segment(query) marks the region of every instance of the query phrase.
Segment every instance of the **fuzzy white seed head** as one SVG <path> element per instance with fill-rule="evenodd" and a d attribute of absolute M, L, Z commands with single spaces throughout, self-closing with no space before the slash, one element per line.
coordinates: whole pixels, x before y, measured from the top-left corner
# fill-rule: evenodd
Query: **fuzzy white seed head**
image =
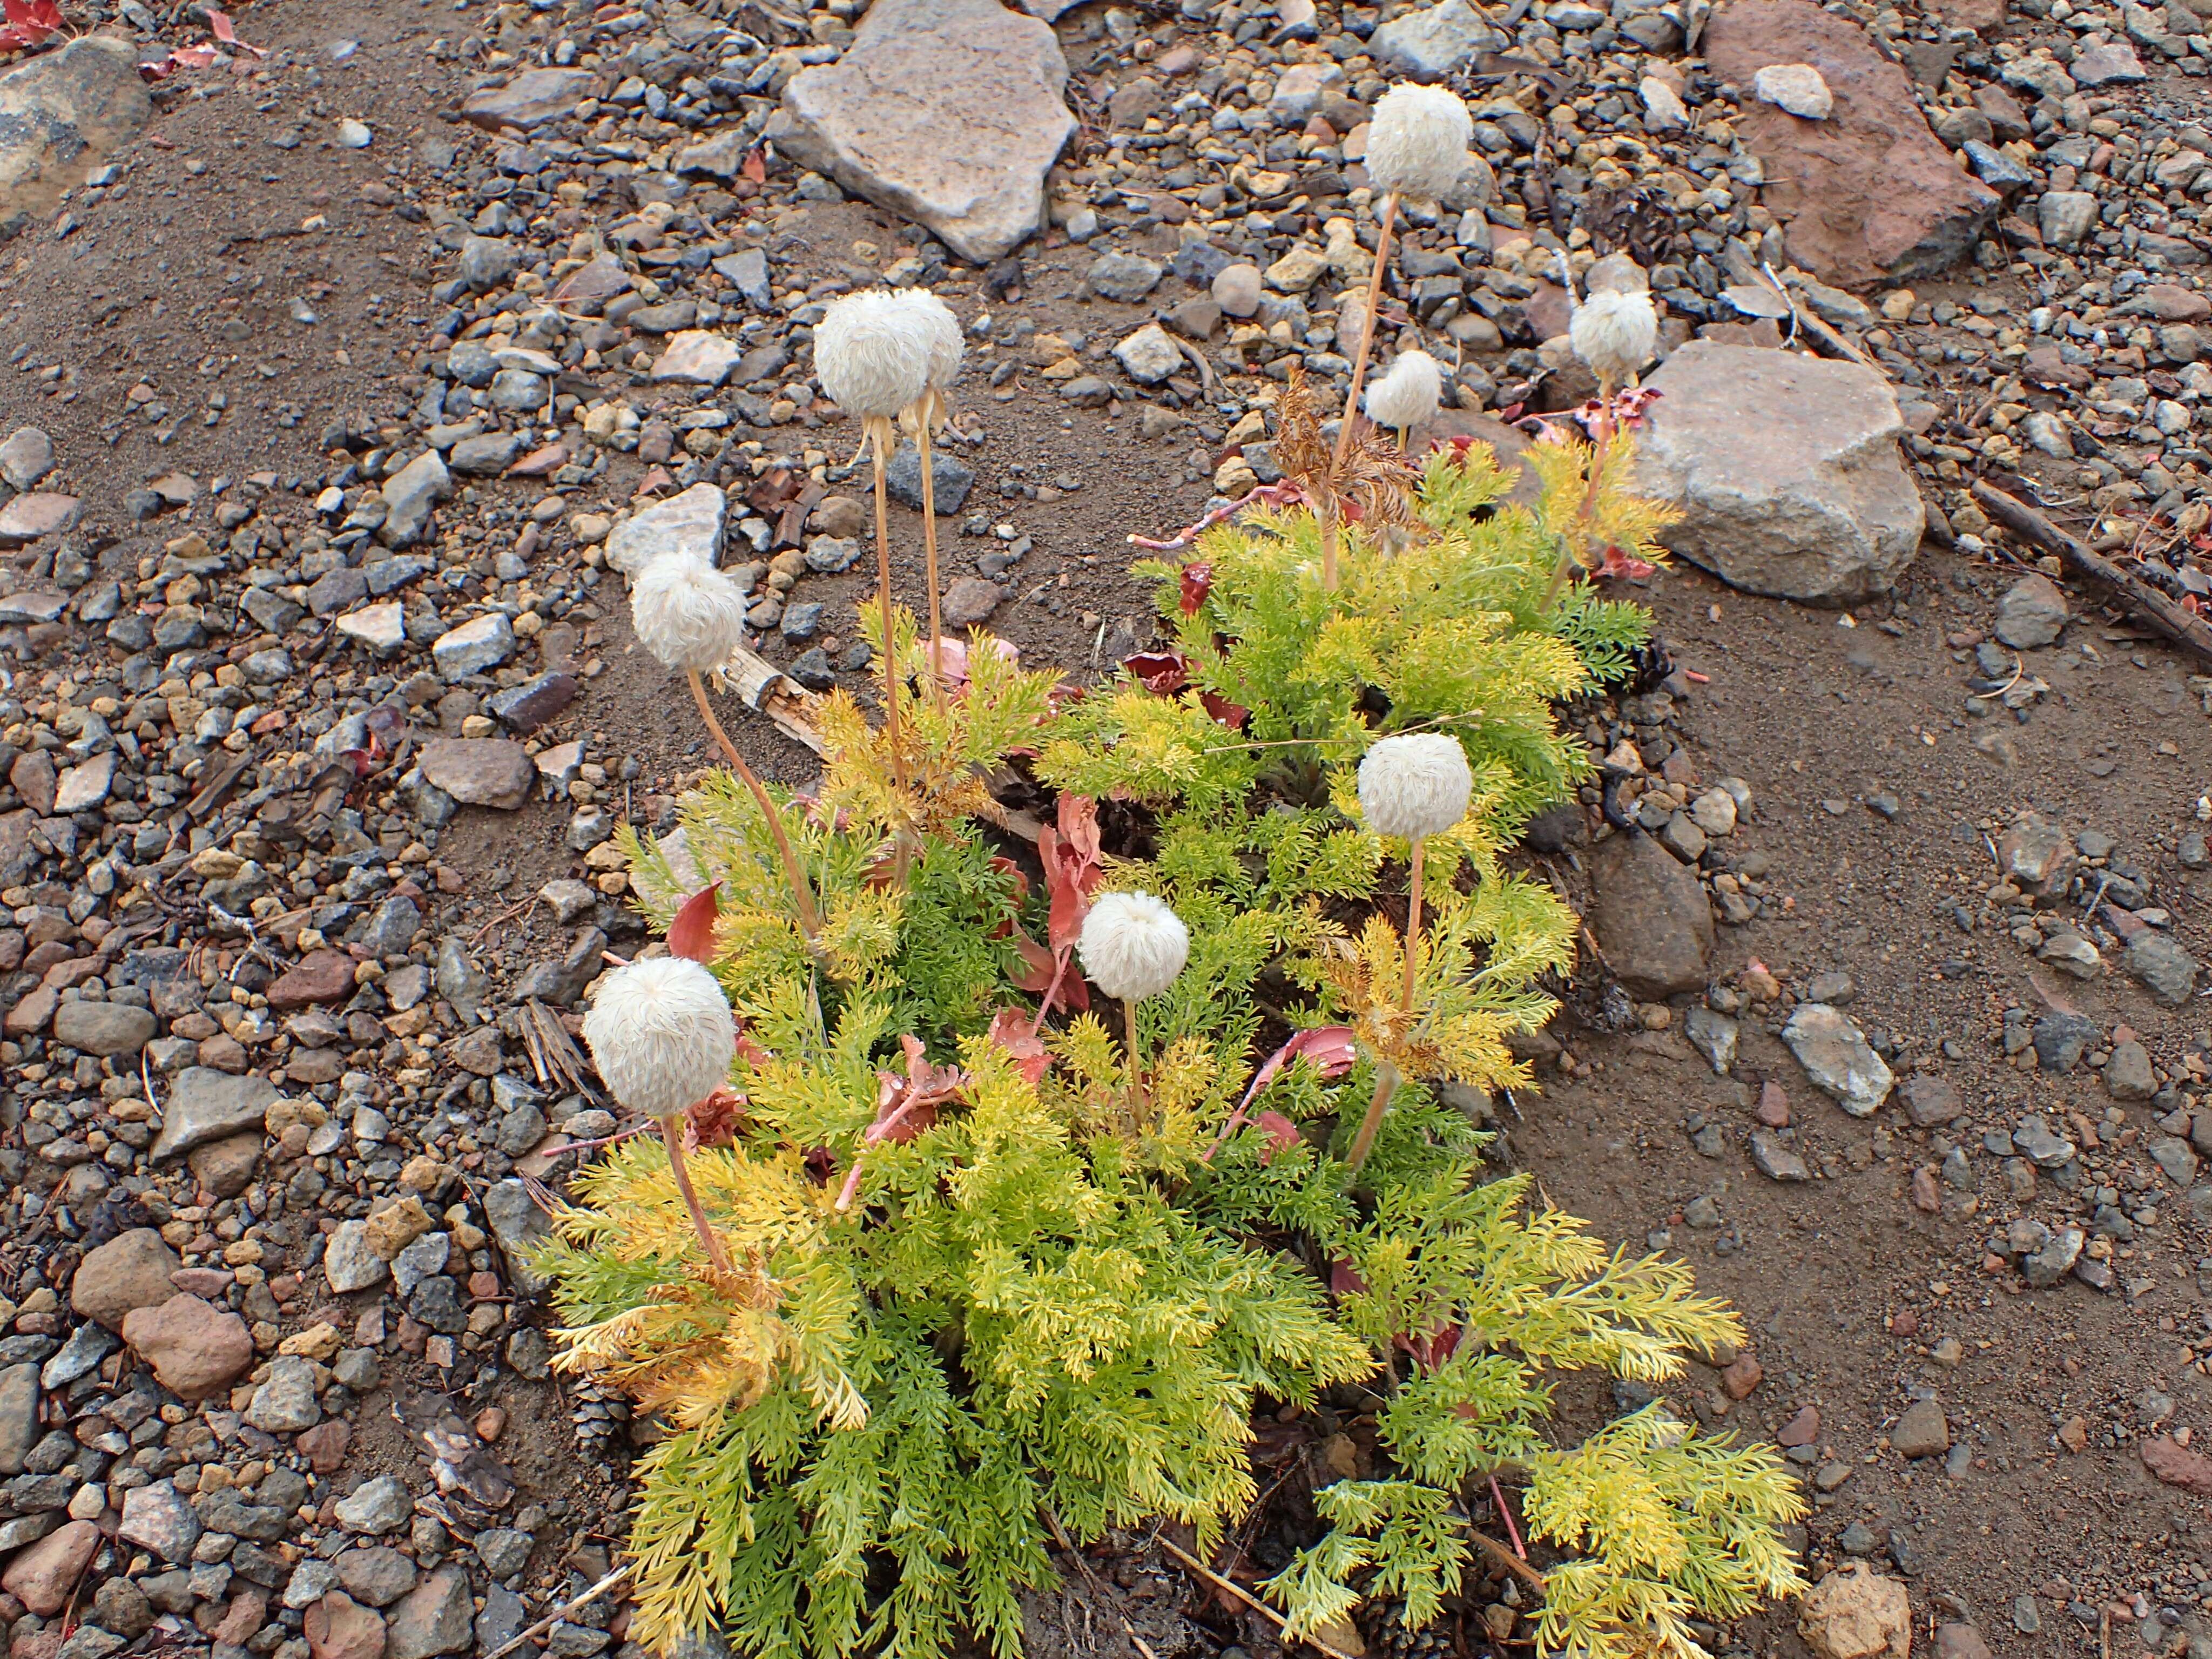
<path fill-rule="evenodd" d="M 1449 192 L 1468 165 L 1473 121 L 1462 98 L 1445 88 L 1403 83 L 1385 94 L 1376 106 L 1369 131 L 1364 161 L 1374 188 L 1419 202 L 1433 201 Z"/>
<path fill-rule="evenodd" d="M 581 1029 L 602 1079 L 623 1109 L 659 1119 L 678 1115 L 726 1084 L 736 1048 L 736 1027 L 729 1005 L 713 975 L 702 964 L 681 957 L 641 958 L 612 971 L 601 981 Z"/>
<path fill-rule="evenodd" d="M 708 672 L 727 663 L 744 641 L 746 599 L 732 578 L 695 554 L 665 553 L 647 562 L 637 575 L 632 595 L 633 625 L 639 640 L 657 659 L 675 671 Z"/>
<path fill-rule="evenodd" d="M 1607 386 L 1617 386 L 1639 372 L 1651 360 L 1656 347 L 1657 317 L 1648 290 L 1601 290 L 1591 293 L 1573 312 L 1570 325 L 1570 342 L 1576 355 Z"/>
<path fill-rule="evenodd" d="M 927 330 L 929 344 L 927 388 L 948 392 L 957 379 L 964 353 L 964 338 L 958 320 L 949 307 L 931 290 L 912 288 L 895 294 L 902 313 L 911 315 L 918 326 Z"/>
<path fill-rule="evenodd" d="M 1181 973 L 1188 958 L 1189 939 L 1186 926 L 1165 902 L 1146 893 L 1112 893 L 1094 901 L 1085 920 L 1077 946 L 1085 974 L 1109 996 L 1116 1000 L 1140 1000 L 1167 988 Z"/>
<path fill-rule="evenodd" d="M 1364 398 L 1366 413 L 1377 425 L 1402 431 L 1419 426 L 1437 412 L 1441 403 L 1442 372 L 1437 362 L 1425 351 L 1412 349 L 1399 353 L 1385 376 L 1368 386 Z"/>
<path fill-rule="evenodd" d="M 1368 826 L 1378 833 L 1413 840 L 1441 834 L 1459 823 L 1468 810 L 1473 780 L 1462 746 L 1455 738 L 1440 732 L 1390 736 L 1374 744 L 1362 761 L 1358 773 L 1358 796 Z"/>
<path fill-rule="evenodd" d="M 933 326 L 900 293 L 875 289 L 842 297 L 830 303 L 814 332 L 815 365 L 823 388 L 840 408 L 863 419 L 893 418 L 920 398 L 928 386 L 933 357 Z"/>

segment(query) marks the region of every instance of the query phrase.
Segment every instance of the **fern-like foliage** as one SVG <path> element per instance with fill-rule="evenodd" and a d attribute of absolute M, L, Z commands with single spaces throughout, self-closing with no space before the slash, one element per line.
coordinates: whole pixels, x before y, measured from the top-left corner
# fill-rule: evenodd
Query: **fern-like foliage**
<path fill-rule="evenodd" d="M 1535 1632 L 1538 1652 L 1698 1659 L 1690 1620 L 1734 1616 L 1797 1583 L 1776 1530 L 1801 1504 L 1771 1454 L 1694 1436 L 1655 1407 L 1571 1443 L 1552 1419 L 1553 1379 L 1577 1369 L 1656 1384 L 1740 1328 L 1676 1263 L 1610 1250 L 1515 1178 L 1484 1181 L 1481 1134 L 1441 1085 L 1527 1086 L 1505 1040 L 1553 1012 L 1539 979 L 1571 963 L 1576 921 L 1550 889 L 1512 873 L 1504 852 L 1526 817 L 1571 787 L 1588 764 L 1552 706 L 1618 671 L 1643 635 L 1641 616 L 1572 586 L 1553 604 L 1559 491 L 1581 491 L 1626 536 L 1644 512 L 1610 479 L 1559 471 L 1540 512 L 1501 505 L 1508 481 L 1485 451 L 1431 459 L 1413 495 L 1395 459 L 1358 451 L 1360 522 L 1341 526 L 1337 589 L 1318 581 L 1319 528 L 1309 512 L 1264 515 L 1211 532 L 1200 549 L 1211 576 L 1155 566 L 1186 685 L 1163 694 L 1128 677 L 1073 704 L 976 637 L 957 685 L 878 677 L 898 736 L 844 696 L 827 702 L 821 798 L 775 792 L 773 804 L 822 911 L 817 936 L 803 937 L 763 811 L 749 791 L 718 775 L 683 799 L 674 834 L 625 842 L 640 907 L 659 928 L 713 886 L 710 962 L 744 1031 L 717 1139 L 686 1161 L 726 1268 L 708 1263 L 662 1142 L 624 1141 L 580 1177 L 540 1256 L 562 1316 L 557 1364 L 629 1394 L 659 1432 L 637 1468 L 635 1638 L 663 1650 L 710 1626 L 760 1659 L 943 1659 L 963 1632 L 1017 1659 L 1023 1589 L 1046 1581 L 1054 1525 L 1081 1541 L 1167 1518 L 1211 1549 L 1256 1499 L 1249 1454 L 1253 1414 L 1359 1385 L 1373 1392 L 1382 1468 L 1313 1494 L 1328 1531 L 1265 1587 L 1297 1630 L 1313 1632 L 1379 1598 L 1418 1626 L 1466 1586 L 1475 1483 L 1518 1481 L 1531 1533 L 1554 1553 Z M 1413 941 L 1382 911 L 1407 852 L 1361 822 L 1353 776 L 1376 736 L 1415 726 L 1455 732 L 1475 778 L 1468 817 L 1425 844 L 1429 907 Z M 1135 1011 L 1072 1008 L 1066 907 L 1119 888 L 1170 901 L 1192 934 L 1184 971 Z M 986 777 L 1016 755 L 1055 787 L 1130 802 L 1150 858 L 1115 860 L 1091 834 L 1043 854 L 1041 883 L 978 830 L 1001 818 Z M 1375 1099 L 1389 1107 L 1357 1171 L 1347 1145 Z M 916 660 L 912 618 L 895 615 L 898 660 Z"/>

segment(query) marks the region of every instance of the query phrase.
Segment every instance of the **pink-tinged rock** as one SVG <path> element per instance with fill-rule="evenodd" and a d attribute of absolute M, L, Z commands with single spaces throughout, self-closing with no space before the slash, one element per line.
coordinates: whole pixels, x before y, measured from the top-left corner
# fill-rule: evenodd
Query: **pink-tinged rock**
<path fill-rule="evenodd" d="M 307 1610 L 303 1627 L 313 1659 L 382 1659 L 386 1645 L 386 1626 L 380 1613 L 356 1603 L 342 1591 L 332 1590 Z"/>
<path fill-rule="evenodd" d="M 0 545 L 21 545 L 47 536 L 63 533 L 74 527 L 79 515 L 79 501 L 74 496 L 49 492 L 34 492 L 19 495 L 0 507 Z"/>
<path fill-rule="evenodd" d="M 501 811 L 514 811 L 525 804 L 536 772 L 532 759 L 519 743 L 496 738 L 439 738 L 429 739 L 421 753 L 420 768 L 424 779 L 462 804 L 489 806 Z"/>
<path fill-rule="evenodd" d="M 524 477 L 543 477 L 556 470 L 568 460 L 568 451 L 564 445 L 556 442 L 541 447 L 519 460 L 507 469 L 507 476 Z"/>
<path fill-rule="evenodd" d="M 987 264 L 1006 254 L 1037 229 L 1044 217 L 1044 176 L 1075 126 L 1062 99 L 1068 69 L 1049 25 L 1008 10 L 993 0 L 878 0 L 839 62 L 805 69 L 792 78 L 767 132 L 781 155 L 831 177 L 848 190 L 924 225 L 972 264 Z"/>
<path fill-rule="evenodd" d="M 552 68 L 525 71 L 501 86 L 481 88 L 469 95 L 461 106 L 462 118 L 494 133 L 507 126 L 526 130 L 569 116 L 581 100 L 596 94 L 599 78 L 591 70 L 572 68 Z"/>
<path fill-rule="evenodd" d="M 655 363 L 649 377 L 655 381 L 675 381 L 711 386 L 720 385 L 744 355 L 738 343 L 707 331 L 686 330 L 671 336 L 667 348 Z"/>
<path fill-rule="evenodd" d="M 93 1522 L 72 1521 L 19 1553 L 0 1576 L 0 1589 L 5 1589 L 41 1618 L 51 1618 L 67 1604 L 70 1593 L 101 1542 L 99 1528 Z"/>
<path fill-rule="evenodd" d="M 1806 64 L 1816 70 L 1833 99 L 1827 119 L 1806 122 L 1768 103 L 1747 103 L 1738 124 L 1739 137 L 1764 166 L 1763 202 L 1783 223 L 1791 258 L 1826 281 L 1846 288 L 1917 278 L 1946 270 L 1967 256 L 2000 206 L 1999 195 L 1963 172 L 1926 125 L 1905 70 L 1881 56 L 1859 25 L 1805 0 L 1739 0 L 1715 10 L 1705 37 L 1709 65 L 1717 79 L 1750 88 L 1762 68 Z"/>
<path fill-rule="evenodd" d="M 349 954 L 331 948 L 312 951 L 273 982 L 266 992 L 271 1008 L 283 1010 L 339 1001 L 352 995 L 355 987 L 355 961 Z"/>
<path fill-rule="evenodd" d="M 562 279 L 553 293 L 556 305 L 568 307 L 601 303 L 630 289 L 634 283 L 629 272 L 613 255 L 604 251 Z"/>
<path fill-rule="evenodd" d="M 16 758 L 9 771 L 9 781 L 24 801 L 42 817 L 54 815 L 58 775 L 52 757 L 42 750 L 27 750 Z"/>
<path fill-rule="evenodd" d="M 252 1367 L 256 1352 L 249 1329 L 238 1316 L 189 1294 L 179 1294 L 158 1307 L 136 1309 L 124 1317 L 122 1334 L 126 1343 L 149 1363 L 161 1385 L 187 1401 L 203 1400 L 227 1388 Z"/>

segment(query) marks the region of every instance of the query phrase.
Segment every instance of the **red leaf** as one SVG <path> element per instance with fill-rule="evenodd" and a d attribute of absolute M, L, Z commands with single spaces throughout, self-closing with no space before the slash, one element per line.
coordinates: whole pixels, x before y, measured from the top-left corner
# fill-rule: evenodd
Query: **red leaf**
<path fill-rule="evenodd" d="M 733 1142 L 738 1124 L 746 1115 L 747 1097 L 733 1090 L 720 1089 L 686 1109 L 683 1139 L 687 1152 L 730 1146 Z"/>
<path fill-rule="evenodd" d="M 1302 1138 L 1295 1123 L 1279 1113 L 1267 1111 L 1259 1115 L 1254 1121 L 1267 1136 L 1267 1144 L 1260 1154 L 1262 1165 L 1271 1164 L 1274 1156 L 1293 1150 L 1301 1144 Z"/>
<path fill-rule="evenodd" d="M 1211 691 L 1201 691 L 1200 700 L 1210 716 L 1221 725 L 1231 731 L 1241 731 L 1250 716 L 1250 710 L 1243 706 L 1236 704 Z"/>
<path fill-rule="evenodd" d="M 718 881 L 692 895 L 679 909 L 668 929 L 667 942 L 671 954 L 703 963 L 711 963 L 714 956 L 714 930 L 719 916 L 718 889 L 721 884 Z"/>
<path fill-rule="evenodd" d="M 1026 1013 L 1018 1007 L 1006 1007 L 997 1012 L 987 1033 L 988 1040 L 1007 1052 L 1020 1073 L 1034 1085 L 1040 1080 L 1053 1062 L 1041 1039 L 1030 1031 Z"/>
<path fill-rule="evenodd" d="M 1182 568 L 1180 582 L 1180 608 L 1184 616 L 1194 616 L 1209 597 L 1213 569 L 1210 562 L 1200 561 L 1188 563 Z"/>
<path fill-rule="evenodd" d="M 1018 932 L 1012 936 L 1023 964 L 1020 972 L 1010 975 L 1011 981 L 1019 989 L 1041 996 L 1049 988 L 1060 963 L 1056 957 L 1024 933 Z"/>
<path fill-rule="evenodd" d="M 1088 897 L 1103 875 L 1094 803 L 1090 798 L 1063 794 L 1058 801 L 1058 829 L 1048 825 L 1040 831 L 1037 845 L 1050 900 L 1048 940 L 1056 954 L 1072 950 L 1088 910 Z"/>
<path fill-rule="evenodd" d="M 210 9 L 207 15 L 217 40 L 227 45 L 234 46 L 260 58 L 266 58 L 267 52 L 238 39 L 230 17 L 222 10 Z"/>
<path fill-rule="evenodd" d="M 1165 651 L 1138 653 L 1123 660 L 1122 666 L 1149 690 L 1158 696 L 1173 696 L 1188 683 L 1188 659 L 1180 651 L 1170 649 Z"/>
<path fill-rule="evenodd" d="M 1331 1263 L 1330 1287 L 1332 1293 L 1340 1296 L 1366 1293 L 1369 1288 L 1364 1279 L 1349 1261 L 1340 1260 Z"/>

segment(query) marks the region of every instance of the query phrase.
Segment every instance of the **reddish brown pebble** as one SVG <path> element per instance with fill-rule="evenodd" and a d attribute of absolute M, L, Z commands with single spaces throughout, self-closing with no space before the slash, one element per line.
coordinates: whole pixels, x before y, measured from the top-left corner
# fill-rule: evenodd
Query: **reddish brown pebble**
<path fill-rule="evenodd" d="M 1935 1169 L 1929 1166 L 1923 1166 L 1915 1170 L 1911 1178 L 1910 1189 L 1911 1201 L 1915 1208 L 1929 1214 L 1940 1213 L 1941 1198 Z"/>
<path fill-rule="evenodd" d="M 1917 1334 L 1920 1328 L 1920 1322 L 1915 1311 L 1903 1309 L 1893 1316 L 1889 1323 L 1890 1333 L 1899 1337 L 1911 1337 Z"/>
<path fill-rule="evenodd" d="M 507 1414 L 502 1408 L 488 1407 L 477 1414 L 472 1425 L 478 1438 L 488 1443 L 496 1442 L 502 1433 L 507 1423 Z"/>
<path fill-rule="evenodd" d="M 1790 1118 L 1787 1094 L 1778 1084 L 1770 1079 L 1762 1085 L 1755 1112 L 1758 1121 L 1765 1127 L 1778 1128 L 1789 1127 Z"/>
<path fill-rule="evenodd" d="M 1820 1420 L 1817 1407 L 1808 1404 L 1800 1409 L 1792 1419 L 1777 1435 L 1778 1443 L 1785 1447 L 1808 1446 L 1815 1443 L 1820 1434 Z"/>
<path fill-rule="evenodd" d="M 469 1293 L 473 1299 L 481 1301 L 496 1298 L 501 1292 L 501 1285 L 496 1274 L 487 1271 L 471 1273 L 468 1281 Z"/>
<path fill-rule="evenodd" d="M 1731 1400 L 1741 1401 L 1759 1387 L 1763 1378 L 1763 1368 L 1754 1356 L 1747 1353 L 1741 1356 L 1722 1371 L 1723 1388 Z"/>

